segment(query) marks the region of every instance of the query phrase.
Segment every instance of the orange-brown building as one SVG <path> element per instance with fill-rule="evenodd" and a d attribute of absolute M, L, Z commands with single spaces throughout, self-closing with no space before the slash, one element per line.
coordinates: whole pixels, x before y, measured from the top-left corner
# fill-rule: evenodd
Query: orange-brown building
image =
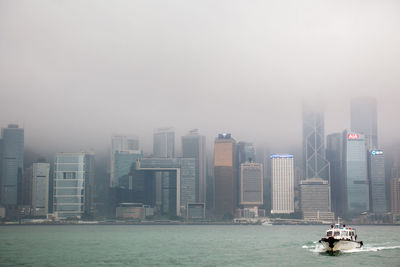
<path fill-rule="evenodd" d="M 217 217 L 230 217 L 234 215 L 236 204 L 237 185 L 236 176 L 235 150 L 236 146 L 236 141 L 231 136 L 231 134 L 219 134 L 215 141 L 214 152 L 214 165 L 215 187 L 215 212 Z"/>

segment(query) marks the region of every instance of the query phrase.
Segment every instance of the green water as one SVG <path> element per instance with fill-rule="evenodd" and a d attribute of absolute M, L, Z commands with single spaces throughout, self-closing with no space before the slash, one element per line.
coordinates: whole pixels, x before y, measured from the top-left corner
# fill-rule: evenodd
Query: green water
<path fill-rule="evenodd" d="M 85 225 L 81 226 L 0 226 L 0 266 L 400 266 L 400 227 L 392 226 L 357 226 L 359 239 L 364 241 L 365 247 L 360 250 L 335 256 L 329 256 L 319 253 L 317 241 L 326 230 L 326 226 L 164 226 L 148 226 Z"/>

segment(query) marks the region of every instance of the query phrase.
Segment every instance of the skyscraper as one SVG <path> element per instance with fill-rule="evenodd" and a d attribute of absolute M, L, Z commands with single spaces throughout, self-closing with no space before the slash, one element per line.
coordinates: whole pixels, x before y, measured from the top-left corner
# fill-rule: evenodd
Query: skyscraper
<path fill-rule="evenodd" d="M 228 132 L 223 134 L 219 134 L 215 141 L 214 150 L 214 166 L 215 188 L 215 212 L 218 217 L 230 217 L 235 215 L 237 187 L 236 180 L 236 165 L 235 163 L 236 159 L 235 154 L 236 146 L 236 142 Z"/>
<path fill-rule="evenodd" d="M 182 137 L 182 148 L 183 158 L 195 158 L 196 171 L 195 186 L 196 186 L 195 193 L 195 198 L 196 202 L 200 202 L 205 203 L 206 199 L 206 174 L 207 176 L 206 169 L 206 140 L 205 136 L 199 135 L 198 130 L 196 129 L 191 131 L 186 135 Z"/>
<path fill-rule="evenodd" d="M 294 159 L 293 155 L 271 155 L 271 175 L 272 201 L 272 205 L 271 214 L 287 214 L 294 213 Z"/>
<path fill-rule="evenodd" d="M 175 135 L 173 127 L 166 128 L 160 128 L 156 129 L 153 135 L 153 157 L 164 158 L 174 158 L 175 154 Z M 156 175 L 156 204 L 161 207 L 161 212 L 166 215 L 169 211 L 169 204 L 170 195 L 173 191 L 175 187 L 174 183 L 175 179 L 170 179 L 171 173 L 167 172 L 157 172 Z"/>
<path fill-rule="evenodd" d="M 240 165 L 240 184 L 239 182 L 240 193 L 239 204 L 242 206 L 259 206 L 263 205 L 263 171 L 262 164 L 258 163 L 251 162 L 247 162 Z"/>
<path fill-rule="evenodd" d="M 345 197 L 346 217 L 355 217 L 366 211 L 369 211 L 369 187 L 367 171 L 367 154 L 364 135 L 345 130 L 343 134 L 344 146 L 344 160 L 343 164 L 344 170 Z"/>
<path fill-rule="evenodd" d="M 250 143 L 241 141 L 237 143 L 237 163 L 239 164 L 247 162 L 255 161 L 256 159 L 256 153 L 255 148 L 252 143 Z"/>
<path fill-rule="evenodd" d="M 337 215 L 341 217 L 344 216 L 345 208 L 345 187 L 343 179 L 343 170 L 342 166 L 343 162 L 343 133 L 335 133 L 327 136 L 327 140 L 326 157 L 330 164 L 330 176 L 331 198 L 331 203 L 332 211 Z"/>
<path fill-rule="evenodd" d="M 138 137 L 134 136 L 120 135 L 113 135 L 111 141 L 111 155 L 110 160 L 111 158 L 110 167 L 110 187 L 118 187 L 118 179 L 121 174 L 121 170 L 119 169 L 116 170 L 116 155 L 118 156 L 121 154 L 127 155 L 126 154 L 140 155 L 141 153 L 139 150 L 139 141 Z M 134 159 L 136 162 L 136 157 L 131 155 Z M 127 167 L 122 167 L 125 169 Z M 117 171 L 117 176 L 115 175 Z"/>
<path fill-rule="evenodd" d="M 328 181 L 324 180 L 320 178 L 309 178 L 300 182 L 301 200 L 301 209 L 303 213 L 303 218 L 306 220 L 315 220 L 334 221 L 334 215 L 331 211 L 330 194 L 330 190 L 329 186 Z"/>
<path fill-rule="evenodd" d="M 329 163 L 326 159 L 325 151 L 324 120 L 324 115 L 322 111 L 315 110 L 310 108 L 306 106 L 303 106 L 303 157 L 305 174 L 305 178 L 321 178 L 325 180 L 330 180 L 329 175 Z"/>
<path fill-rule="evenodd" d="M 50 163 L 33 163 L 32 168 L 33 173 L 32 182 L 32 208 L 34 216 L 45 216 L 49 211 L 49 185 L 50 167 Z"/>
<path fill-rule="evenodd" d="M 53 203 L 54 207 L 53 212 L 57 212 L 59 217 L 64 218 L 80 218 L 85 215 L 90 217 L 94 211 L 94 154 L 90 153 L 80 152 L 78 153 L 57 153 L 56 156 L 54 166 L 54 199 Z"/>
<path fill-rule="evenodd" d="M 10 124 L 7 128 L 2 128 L 2 154 L 1 159 L 2 163 L 1 174 L 1 204 L 9 207 L 14 206 L 15 209 L 18 202 L 18 194 L 21 189 L 20 187 L 20 183 L 22 179 L 23 171 L 24 145 L 24 129 L 18 127 L 20 126 L 14 124 Z"/>
<path fill-rule="evenodd" d="M 358 98 L 351 99 L 351 130 L 357 133 L 364 134 L 366 144 L 368 149 L 372 150 L 378 148 L 377 122 L 377 103 L 375 98 L 367 97 L 362 97 Z"/>
<path fill-rule="evenodd" d="M 391 187 L 390 185 L 391 191 L 391 212 L 394 214 L 400 214 L 400 178 L 392 178 L 391 181 Z"/>
<path fill-rule="evenodd" d="M 385 175 L 384 152 L 381 150 L 373 150 L 368 152 L 368 172 L 370 188 L 370 209 L 373 213 L 377 214 L 381 214 L 386 212 L 386 205 L 385 182 Z"/>

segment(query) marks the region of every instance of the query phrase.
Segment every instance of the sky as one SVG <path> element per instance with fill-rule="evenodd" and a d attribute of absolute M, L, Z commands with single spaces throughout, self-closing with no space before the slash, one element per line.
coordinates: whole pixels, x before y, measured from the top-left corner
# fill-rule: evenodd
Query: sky
<path fill-rule="evenodd" d="M 217 133 L 230 132 L 237 141 L 243 140 L 268 147 L 275 152 L 288 152 L 301 146 L 301 108 L 304 101 L 325 108 L 325 134 L 342 131 L 350 126 L 350 101 L 351 97 L 368 96 L 375 97 L 378 102 L 379 140 L 383 147 L 400 141 L 400 1 L 255 1 L 222 0 L 218 1 L 107 1 L 97 0 L 87 1 L 38 1 L 0 0 L 0 127 L 16 122 L 24 126 L 26 146 L 36 151 L 69 152 L 93 149 L 101 152 L 109 149 L 111 134 L 134 134 L 139 136 L 143 150 L 150 152 L 152 148 L 152 135 L 155 128 L 174 126 L 178 145 L 181 136 L 196 127 L 205 136 L 210 147 Z"/>

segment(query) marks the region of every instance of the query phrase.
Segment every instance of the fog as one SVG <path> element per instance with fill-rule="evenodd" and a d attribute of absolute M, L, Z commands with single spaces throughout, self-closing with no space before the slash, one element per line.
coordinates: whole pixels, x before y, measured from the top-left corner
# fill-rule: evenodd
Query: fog
<path fill-rule="evenodd" d="M 230 132 L 235 139 L 253 142 L 277 152 L 290 151 L 301 146 L 301 109 L 303 101 L 325 107 L 325 134 L 342 131 L 350 126 L 350 98 L 361 96 L 377 97 L 378 105 L 379 142 L 385 147 L 400 141 L 399 106 L 400 92 L 400 1 L 144 1 L 2 1 L 0 5 L 0 127 L 15 122 L 24 126 L 26 146 L 40 153 L 94 149 L 97 153 L 107 151 L 112 134 L 134 134 L 140 136 L 141 146 L 146 152 L 151 152 L 153 128 L 172 126 L 176 129 L 176 141 L 190 129 L 197 128 L 206 135 L 209 147 L 219 132 Z"/>

